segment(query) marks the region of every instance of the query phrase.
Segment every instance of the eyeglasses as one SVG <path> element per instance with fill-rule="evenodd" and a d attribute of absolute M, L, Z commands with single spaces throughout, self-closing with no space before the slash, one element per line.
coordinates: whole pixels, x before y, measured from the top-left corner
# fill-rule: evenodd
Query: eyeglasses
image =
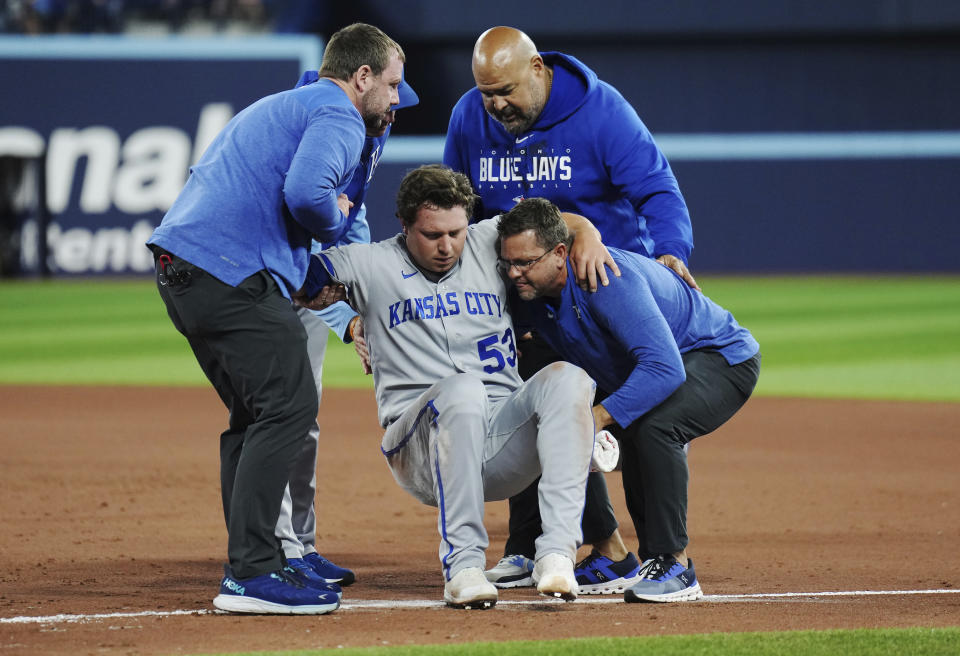
<path fill-rule="evenodd" d="M 538 257 L 534 259 L 516 261 L 518 260 L 506 260 L 500 257 L 497 258 L 497 265 L 500 270 L 505 273 L 514 268 L 522 275 L 547 255 L 553 252 L 553 248 L 546 251 Z"/>

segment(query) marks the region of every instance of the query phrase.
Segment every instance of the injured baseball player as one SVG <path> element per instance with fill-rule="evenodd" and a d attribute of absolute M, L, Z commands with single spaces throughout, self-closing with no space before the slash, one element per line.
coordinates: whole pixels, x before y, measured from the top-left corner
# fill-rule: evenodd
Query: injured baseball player
<path fill-rule="evenodd" d="M 298 303 L 317 311 L 327 303 L 331 283 L 343 284 L 348 300 L 361 317 L 373 375 L 380 422 L 386 428 L 380 447 L 397 483 L 422 503 L 438 507 L 439 557 L 445 582 L 444 601 L 458 608 L 487 608 L 495 605 L 499 592 L 484 576 L 488 538 L 484 525 L 484 501 L 508 499 L 540 476 L 539 498 L 544 530 L 536 542 L 534 579 L 540 594 L 574 600 L 578 593 L 573 564 L 582 539 L 580 526 L 586 480 L 594 447 L 594 382 L 581 368 L 562 362 L 552 364 L 524 383 L 518 375 L 516 345 L 505 282 L 497 266 L 497 218 L 468 225 L 475 198 L 468 178 L 441 165 L 425 165 L 405 175 L 396 198 L 402 233 L 387 241 L 331 248 L 314 257 Z M 592 281 L 607 282 L 605 267 L 613 264 L 591 223 L 581 217 L 563 216 L 586 254 L 582 262 Z"/>

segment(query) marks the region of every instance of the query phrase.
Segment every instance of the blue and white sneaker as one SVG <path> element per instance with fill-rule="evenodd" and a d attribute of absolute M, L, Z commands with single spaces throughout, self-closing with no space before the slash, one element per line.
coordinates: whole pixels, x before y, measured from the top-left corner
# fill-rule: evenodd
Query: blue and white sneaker
<path fill-rule="evenodd" d="M 484 572 L 485 578 L 497 588 L 529 587 L 534 585 L 533 579 L 534 561 L 522 555 L 508 555 L 500 559 L 496 566 Z"/>
<path fill-rule="evenodd" d="M 614 561 L 594 550 L 576 565 L 575 574 L 579 588 L 580 594 L 621 594 L 627 589 L 641 580 L 640 571 L 640 562 L 631 552 L 623 559 L 619 561 Z"/>
<path fill-rule="evenodd" d="M 284 568 L 267 574 L 243 579 L 235 578 L 228 564 L 224 568 L 225 575 L 221 582 L 219 593 L 213 600 L 214 606 L 220 610 L 237 613 L 308 615 L 326 614 L 337 609 L 340 604 L 340 596 L 332 591 L 323 591 L 307 585 L 299 578 Z"/>
<path fill-rule="evenodd" d="M 688 558 L 688 565 L 685 569 L 672 555 L 660 555 L 643 563 L 640 573 L 641 581 L 626 590 L 624 596 L 625 602 L 667 602 L 694 601 L 702 598 L 703 594 L 697 580 L 692 560 Z"/>
<path fill-rule="evenodd" d="M 355 582 L 356 578 L 354 572 L 348 569 L 338 566 L 320 555 L 319 553 L 314 552 L 304 556 L 303 559 L 317 574 L 329 583 L 336 583 L 343 587 L 349 586 Z"/>
<path fill-rule="evenodd" d="M 318 574 L 303 558 L 287 558 L 287 565 L 285 569 L 297 577 L 308 586 L 324 591 L 331 591 L 335 592 L 342 598 L 342 587 L 336 583 L 329 582 Z"/>

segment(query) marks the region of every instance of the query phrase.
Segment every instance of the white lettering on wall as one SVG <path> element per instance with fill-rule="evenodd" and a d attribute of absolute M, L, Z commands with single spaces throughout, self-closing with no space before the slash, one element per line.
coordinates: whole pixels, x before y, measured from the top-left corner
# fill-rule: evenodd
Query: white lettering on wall
<path fill-rule="evenodd" d="M 148 220 L 140 220 L 130 228 L 118 227 L 93 230 L 80 226 L 63 231 L 59 224 L 53 223 L 48 227 L 47 236 L 49 255 L 48 263 L 51 270 L 66 273 L 100 273 L 147 272 L 153 268 L 153 258 L 145 243 L 156 227 Z M 27 221 L 21 232 L 21 264 L 28 270 L 36 270 L 38 266 L 37 226 L 35 221 Z"/>
<path fill-rule="evenodd" d="M 123 143 L 116 130 L 108 126 L 60 127 L 53 130 L 46 145 L 47 203 L 53 219 L 47 230 L 50 270 L 64 273 L 147 272 L 153 268 L 152 255 L 144 245 L 155 227 L 149 220 L 139 220 L 131 227 L 118 226 L 95 229 L 82 226 L 63 229 L 55 218 L 70 209 L 74 188 L 79 184 L 78 210 L 84 214 L 103 214 L 114 208 L 124 213 L 137 214 L 155 211 L 166 212 L 185 184 L 188 170 L 234 115 L 229 103 L 209 103 L 201 108 L 194 140 L 184 130 L 169 126 L 147 126 L 134 131 Z M 0 153 L 34 157 L 42 154 L 44 144 L 41 136 L 30 128 L 11 126 L 0 129 Z M 21 229 L 21 263 L 28 270 L 37 270 L 39 246 L 36 222 L 28 221 Z M 24 191 L 35 187 L 32 183 L 21 186 Z"/>
<path fill-rule="evenodd" d="M 86 169 L 82 184 L 79 205 L 84 213 L 103 213 L 109 209 L 112 186 L 120 153 L 120 138 L 116 131 L 107 126 L 93 126 L 81 130 L 73 128 L 56 128 L 50 136 L 47 160 L 48 204 L 51 213 L 60 213 L 67 209 L 74 178 L 81 158 L 86 158 Z"/>
<path fill-rule="evenodd" d="M 152 127 L 139 130 L 131 135 L 124 144 L 122 151 L 123 163 L 117 172 L 114 193 L 114 204 L 120 210 L 134 214 L 155 210 L 165 210 L 170 207 L 185 183 L 191 151 L 190 137 L 182 130 L 167 127 Z"/>

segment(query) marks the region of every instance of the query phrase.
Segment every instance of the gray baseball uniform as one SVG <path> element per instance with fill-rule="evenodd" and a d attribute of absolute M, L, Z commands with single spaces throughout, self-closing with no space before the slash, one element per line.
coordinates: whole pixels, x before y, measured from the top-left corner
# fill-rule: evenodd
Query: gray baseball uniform
<path fill-rule="evenodd" d="M 412 262 L 402 235 L 376 244 L 355 244 L 324 251 L 320 256 L 331 276 L 346 285 L 351 302 L 363 318 L 370 355 L 381 424 L 386 428 L 381 447 L 397 483 L 422 503 L 439 507 L 440 558 L 447 581 L 466 567 L 484 567 L 488 539 L 483 523 L 484 501 L 505 499 L 525 488 L 542 473 L 539 495 L 544 531 L 536 543 L 537 559 L 554 552 L 574 560 L 581 541 L 580 522 L 586 481 L 594 440 L 592 409 L 594 383 L 581 369 L 567 363 L 555 363 L 524 383 L 517 373 L 512 319 L 506 303 L 506 286 L 496 267 L 496 218 L 469 226 L 463 253 L 454 268 L 434 283 Z"/>

